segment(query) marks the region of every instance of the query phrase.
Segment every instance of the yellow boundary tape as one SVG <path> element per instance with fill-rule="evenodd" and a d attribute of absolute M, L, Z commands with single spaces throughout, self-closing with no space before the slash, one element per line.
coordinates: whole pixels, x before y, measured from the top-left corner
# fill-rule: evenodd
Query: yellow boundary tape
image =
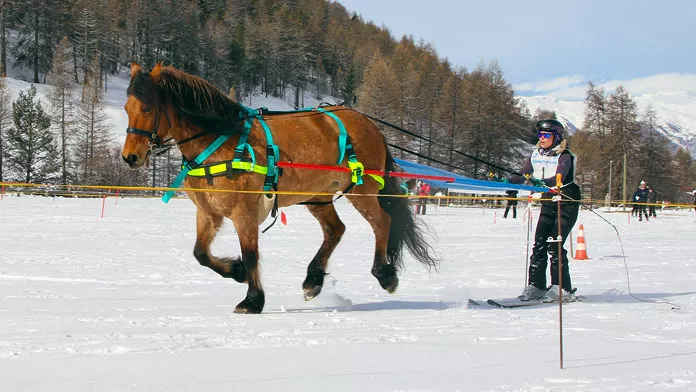
<path fill-rule="evenodd" d="M 119 190 L 132 191 L 154 191 L 199 192 L 222 193 L 261 194 L 292 195 L 319 196 L 335 196 L 341 193 L 289 191 L 238 190 L 194 188 L 181 188 L 134 186 L 91 185 L 71 184 L 40 184 L 32 183 L 0 182 L 0 187 L 27 188 L 49 188 L 52 195 L 61 196 L 84 197 L 104 197 L 104 193 L 86 194 L 74 194 L 69 191 L 78 189 L 101 190 L 108 192 Z M 527 197 L 516 198 L 492 196 L 480 196 L 430 195 L 426 196 L 412 195 L 354 194 L 349 195 L 363 197 L 397 197 L 415 199 L 434 199 L 467 200 L 505 201 L 509 200 L 528 201 Z M 647 206 L 657 206 L 687 208 L 694 208 L 694 204 L 682 204 L 672 203 L 668 204 L 656 203 L 642 203 Z M 583 199 L 582 203 L 596 205 L 598 209 L 605 206 L 606 200 L 599 200 Z M 619 201 L 611 201 L 612 208 L 625 204 L 627 209 L 632 207 L 633 201 Z M 118 196 L 139 197 L 145 198 L 162 196 L 156 196 L 126 194 Z M 5 193 L 15 193 L 17 189 L 9 190 L 5 188 Z M 551 199 L 540 198 L 531 200 L 535 202 Z M 47 189 L 42 189 L 37 192 L 47 192 Z"/>

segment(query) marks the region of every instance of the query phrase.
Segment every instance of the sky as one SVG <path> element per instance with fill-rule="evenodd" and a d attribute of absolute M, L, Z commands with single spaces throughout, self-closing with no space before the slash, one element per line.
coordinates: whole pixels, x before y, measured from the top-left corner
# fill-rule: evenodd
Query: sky
<path fill-rule="evenodd" d="M 631 82 L 636 93 L 646 93 L 658 88 L 696 93 L 696 2 L 688 0 L 616 0 L 554 1 L 550 0 L 506 1 L 478 1 L 442 0 L 427 2 L 420 0 L 338 0 L 350 11 L 354 11 L 379 26 L 387 27 L 396 39 L 406 35 L 432 43 L 440 56 L 448 58 L 453 65 L 473 69 L 482 61 L 498 60 L 505 75 L 521 96 L 555 93 L 561 99 L 582 99 L 584 88 L 588 81 L 610 87 Z"/>
<path fill-rule="evenodd" d="M 640 222 L 623 213 L 600 213 L 616 226 L 625 247 L 626 265 L 615 230 L 589 211 L 581 211 L 577 224 L 583 224 L 589 260 L 571 260 L 571 276 L 584 301 L 563 305 L 563 370 L 559 369 L 559 308 L 553 305 L 503 310 L 487 305 L 485 299 L 519 296 L 524 286 L 528 225 L 520 202 L 517 219 L 501 219 L 502 210 L 429 206 L 427 215 L 416 218 L 435 235 L 428 238 L 442 260 L 438 270 L 429 272 L 406 253 L 398 291 L 388 295 L 371 274 L 374 234 L 367 223 L 344 197 L 336 202 L 336 210 L 347 229 L 330 260 L 322 293 L 310 301 L 303 300 L 302 285 L 308 265 L 323 239 L 321 227 L 303 205 L 284 208 L 288 225 L 277 224 L 259 238 L 261 279 L 267 295 L 263 314 L 234 315 L 234 306 L 245 297 L 247 286 L 225 278 L 198 264 L 192 254 L 196 233 L 196 210 L 190 200 L 175 199 L 166 205 L 156 198 L 87 198 L 15 196 L 7 193 L 0 200 L 0 383 L 2 391 L 55 392 L 192 392 L 237 391 L 290 392 L 455 391 L 616 392 L 695 391 L 696 387 L 696 242 L 692 240 L 696 216 L 692 209 L 657 211 L 657 219 Z M 211 246 L 215 255 L 235 257 L 240 253 L 237 235 L 227 222 Z M 641 302 L 629 296 L 626 271 L 630 273 L 631 290 L 638 298 L 675 304 Z M 539 209 L 534 207 L 532 225 L 536 225 Z"/>

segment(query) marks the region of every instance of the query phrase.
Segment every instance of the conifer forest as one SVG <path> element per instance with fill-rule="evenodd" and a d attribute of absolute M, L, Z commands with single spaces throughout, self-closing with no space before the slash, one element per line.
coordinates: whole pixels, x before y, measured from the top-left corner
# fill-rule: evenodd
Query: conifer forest
<path fill-rule="evenodd" d="M 8 67 L 22 68 L 34 85 L 50 85 L 50 105 L 43 105 L 35 99 L 35 91 L 26 91 L 14 102 L 9 101 L 6 81 L 0 77 L 0 180 L 60 184 L 141 185 L 168 186 L 181 160 L 174 151 L 154 159 L 149 172 L 130 172 L 120 159 L 120 146 L 112 138 L 118 131 L 109 128 L 104 108 L 104 92 L 112 78 L 125 76 L 132 60 L 149 69 L 159 61 L 207 79 L 236 100 L 247 102 L 254 94 L 283 98 L 297 108 L 303 107 L 303 96 L 308 93 L 330 98 L 414 133 L 418 138 L 381 125 L 395 157 L 449 170 L 475 178 L 504 177 L 508 174 L 485 163 L 518 170 L 536 142 L 535 122 L 541 118 L 556 117 L 554 112 L 530 111 L 505 78 L 503 68 L 493 59 L 468 70 L 440 57 L 434 45 L 409 36 L 393 37 L 390 31 L 347 11 L 339 2 L 321 0 L 0 0 L 0 75 L 7 76 Z M 657 131 L 658 118 L 652 108 L 640 113 L 628 90 L 620 86 L 609 93 L 591 83 L 586 88 L 585 120 L 570 139 L 569 146 L 578 157 L 577 177 L 586 199 L 603 199 L 610 188 L 613 200 L 620 200 L 624 191 L 630 195 L 642 179 L 658 190 L 661 200 L 679 200 L 695 178 L 693 158 L 687 151 L 675 147 Z M 462 37 L 461 51 L 467 51 L 466 41 L 476 37 Z M 627 189 L 623 189 L 624 156 Z"/>

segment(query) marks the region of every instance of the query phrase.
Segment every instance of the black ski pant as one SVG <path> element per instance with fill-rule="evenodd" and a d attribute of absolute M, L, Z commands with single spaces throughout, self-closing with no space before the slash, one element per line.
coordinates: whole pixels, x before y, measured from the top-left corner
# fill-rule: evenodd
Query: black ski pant
<path fill-rule="evenodd" d="M 556 202 L 548 201 L 543 201 L 540 214 L 535 233 L 533 250 L 530 260 L 528 283 L 542 290 L 546 290 L 546 267 L 550 257 L 550 272 L 552 285 L 558 285 L 558 242 L 547 242 L 550 236 L 552 240 L 556 240 L 558 235 L 558 208 Z M 579 203 L 570 201 L 564 198 L 561 204 L 561 217 L 562 253 L 561 257 L 562 263 L 562 288 L 568 291 L 572 290 L 572 285 L 569 270 L 567 251 L 564 246 L 566 240 L 577 219 L 579 211 Z M 572 184 L 561 191 L 574 200 L 580 200 L 581 196 L 579 189 L 576 185 Z M 543 198 L 551 198 L 550 194 L 546 193 Z"/>
<path fill-rule="evenodd" d="M 504 218 L 507 218 L 509 210 L 512 208 L 513 218 L 516 218 L 516 207 L 517 203 L 512 203 L 508 202 L 504 213 Z"/>
<path fill-rule="evenodd" d="M 646 208 L 646 204 L 644 203 L 639 203 L 638 206 L 638 214 L 639 220 L 642 220 L 643 216 L 645 216 L 646 220 L 649 220 L 649 216 L 647 211 Z"/>

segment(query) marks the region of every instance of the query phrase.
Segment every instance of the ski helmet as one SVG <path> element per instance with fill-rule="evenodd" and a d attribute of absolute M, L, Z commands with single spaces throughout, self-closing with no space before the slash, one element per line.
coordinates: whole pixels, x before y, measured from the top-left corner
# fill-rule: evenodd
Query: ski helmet
<path fill-rule="evenodd" d="M 554 138 L 556 143 L 560 142 L 563 138 L 563 136 L 565 129 L 562 123 L 557 120 L 551 119 L 544 119 L 537 122 L 535 128 L 538 133 L 541 132 L 550 133 L 554 134 Z"/>

